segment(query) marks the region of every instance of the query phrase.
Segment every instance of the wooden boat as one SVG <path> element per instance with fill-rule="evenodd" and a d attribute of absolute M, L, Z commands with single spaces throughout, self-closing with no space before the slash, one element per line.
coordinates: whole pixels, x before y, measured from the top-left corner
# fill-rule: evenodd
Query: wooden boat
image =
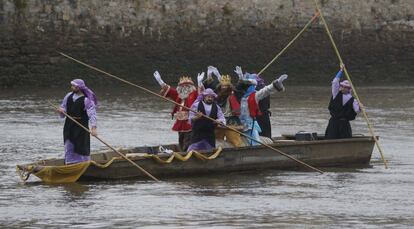
<path fill-rule="evenodd" d="M 118 150 L 157 178 L 162 178 L 174 176 L 185 176 L 203 174 L 266 169 L 288 170 L 305 169 L 302 165 L 264 146 L 250 146 L 235 148 L 221 148 L 213 152 L 196 152 L 192 155 L 185 153 L 157 153 L 160 147 L 141 147 Z M 273 147 L 295 158 L 315 167 L 341 167 L 365 165 L 369 164 L 375 142 L 372 137 L 362 136 L 354 136 L 348 139 L 324 140 L 322 136 L 312 141 L 298 141 L 291 135 L 282 135 L 282 137 L 273 138 Z M 147 178 L 147 176 L 126 160 L 113 151 L 102 151 L 91 154 L 92 162 L 80 176 L 80 180 L 117 179 L 134 178 Z M 46 166 L 64 166 L 64 159 L 51 159 L 17 166 L 19 173 L 23 179 L 27 179 L 29 175 Z M 165 145 L 164 148 L 176 150 L 177 145 Z"/>

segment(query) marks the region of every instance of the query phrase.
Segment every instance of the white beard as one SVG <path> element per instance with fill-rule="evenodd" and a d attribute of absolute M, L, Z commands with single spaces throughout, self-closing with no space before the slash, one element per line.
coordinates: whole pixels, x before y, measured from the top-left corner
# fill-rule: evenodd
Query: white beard
<path fill-rule="evenodd" d="M 191 93 L 197 89 L 192 85 L 186 85 L 184 86 L 177 86 L 176 91 L 177 89 L 178 97 L 183 100 L 187 98 L 189 95 Z"/>

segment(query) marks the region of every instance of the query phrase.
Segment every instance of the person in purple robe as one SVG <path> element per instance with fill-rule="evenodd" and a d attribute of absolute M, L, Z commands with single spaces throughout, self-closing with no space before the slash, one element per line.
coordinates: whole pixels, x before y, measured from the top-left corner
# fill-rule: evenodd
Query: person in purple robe
<path fill-rule="evenodd" d="M 332 81 L 332 94 L 328 109 L 329 109 L 331 116 L 327 127 L 325 133 L 325 139 L 329 139 L 352 138 L 352 131 L 350 121 L 354 120 L 356 116 L 360 111 L 361 104 L 351 95 L 352 89 L 351 85 L 348 80 L 340 81 L 344 67 L 342 64 L 340 70 Z"/>
<path fill-rule="evenodd" d="M 97 105 L 97 100 L 93 91 L 89 89 L 81 79 L 76 79 L 71 82 L 71 92 L 67 93 L 57 111 L 60 115 L 61 118 L 65 118 L 64 112 L 73 118 L 87 128 L 90 127 L 91 134 L 95 136 L 97 135 L 96 107 Z M 66 117 L 63 132 L 65 151 L 65 164 L 71 164 L 78 163 L 90 160 L 90 133 L 86 131 L 81 127 L 70 119 Z"/>
<path fill-rule="evenodd" d="M 206 88 L 201 94 L 201 99 L 197 101 L 191 106 L 191 110 L 195 110 L 199 112 L 197 113 L 190 111 L 189 116 L 189 120 L 192 125 L 192 129 L 191 144 L 187 151 L 195 150 L 210 151 L 215 147 L 215 127 L 220 123 L 225 125 L 226 121 L 223 113 L 220 107 L 216 104 L 215 100 L 217 96 L 211 88 Z M 215 122 L 202 116 L 203 114 L 215 120 Z"/>

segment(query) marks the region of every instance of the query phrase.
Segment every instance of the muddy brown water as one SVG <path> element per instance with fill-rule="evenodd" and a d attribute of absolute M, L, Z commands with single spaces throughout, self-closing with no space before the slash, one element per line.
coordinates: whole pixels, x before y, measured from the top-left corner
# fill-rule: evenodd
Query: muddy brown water
<path fill-rule="evenodd" d="M 15 172 L 15 165 L 46 158 L 63 156 L 62 124 L 46 101 L 60 102 L 68 88 L 57 89 L 3 90 L 0 94 L 0 223 L 3 227 L 58 227 L 101 228 L 114 227 L 127 228 L 136 227 L 157 228 L 161 227 L 194 228 L 220 227 L 225 228 L 259 227 L 264 228 L 286 227 L 290 228 L 305 227 L 342 228 L 346 227 L 363 228 L 408 228 L 414 226 L 414 87 L 361 87 L 358 92 L 366 108 L 389 164 L 389 169 L 384 168 L 378 150 L 374 150 L 370 168 L 329 169 L 323 174 L 300 171 L 259 171 L 170 179 L 157 183 L 149 181 L 129 180 L 86 182 L 62 185 L 48 185 L 40 183 L 34 176 L 23 186 Z M 173 123 L 169 113 L 172 105 L 129 87 L 116 88 L 112 87 L 96 89 L 100 104 L 98 111 L 98 132 L 101 138 L 113 145 L 126 147 L 177 142 L 177 135 L 170 130 Z M 329 116 L 327 109 L 329 98 L 329 87 L 291 87 L 287 86 L 287 92 L 272 95 L 271 119 L 274 137 L 283 133 L 294 133 L 301 130 L 324 133 Z M 365 121 L 360 115 L 352 124 L 354 134 L 369 134 Z M 99 141 L 92 140 L 92 150 L 105 149 Z"/>

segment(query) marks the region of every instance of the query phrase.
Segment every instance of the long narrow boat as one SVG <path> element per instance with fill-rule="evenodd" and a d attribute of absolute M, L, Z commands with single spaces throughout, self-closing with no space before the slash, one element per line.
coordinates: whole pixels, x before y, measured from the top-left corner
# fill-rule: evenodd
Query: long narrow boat
<path fill-rule="evenodd" d="M 234 148 L 220 148 L 212 152 L 168 153 L 159 153 L 159 147 L 142 147 L 123 149 L 118 150 L 157 178 L 163 178 L 173 176 L 186 176 L 199 174 L 222 173 L 226 172 L 269 169 L 286 170 L 303 169 L 302 165 L 264 146 L 250 146 Z M 282 135 L 282 137 L 273 138 L 272 146 L 291 156 L 315 167 L 340 167 L 369 165 L 375 141 L 372 137 L 362 136 L 355 136 L 347 139 L 325 140 L 321 137 L 312 141 L 298 141 L 291 135 Z M 76 180 L 124 179 L 129 178 L 147 178 L 147 176 L 126 160 L 120 157 L 117 153 L 110 151 L 99 151 L 92 154 L 92 161 L 80 171 Z M 18 174 L 25 180 L 32 174 L 37 175 L 43 168 L 65 168 L 63 159 L 48 159 L 29 164 L 17 165 Z M 165 145 L 164 148 L 176 150 L 177 145 Z M 52 181 L 40 177 L 46 182 Z"/>

